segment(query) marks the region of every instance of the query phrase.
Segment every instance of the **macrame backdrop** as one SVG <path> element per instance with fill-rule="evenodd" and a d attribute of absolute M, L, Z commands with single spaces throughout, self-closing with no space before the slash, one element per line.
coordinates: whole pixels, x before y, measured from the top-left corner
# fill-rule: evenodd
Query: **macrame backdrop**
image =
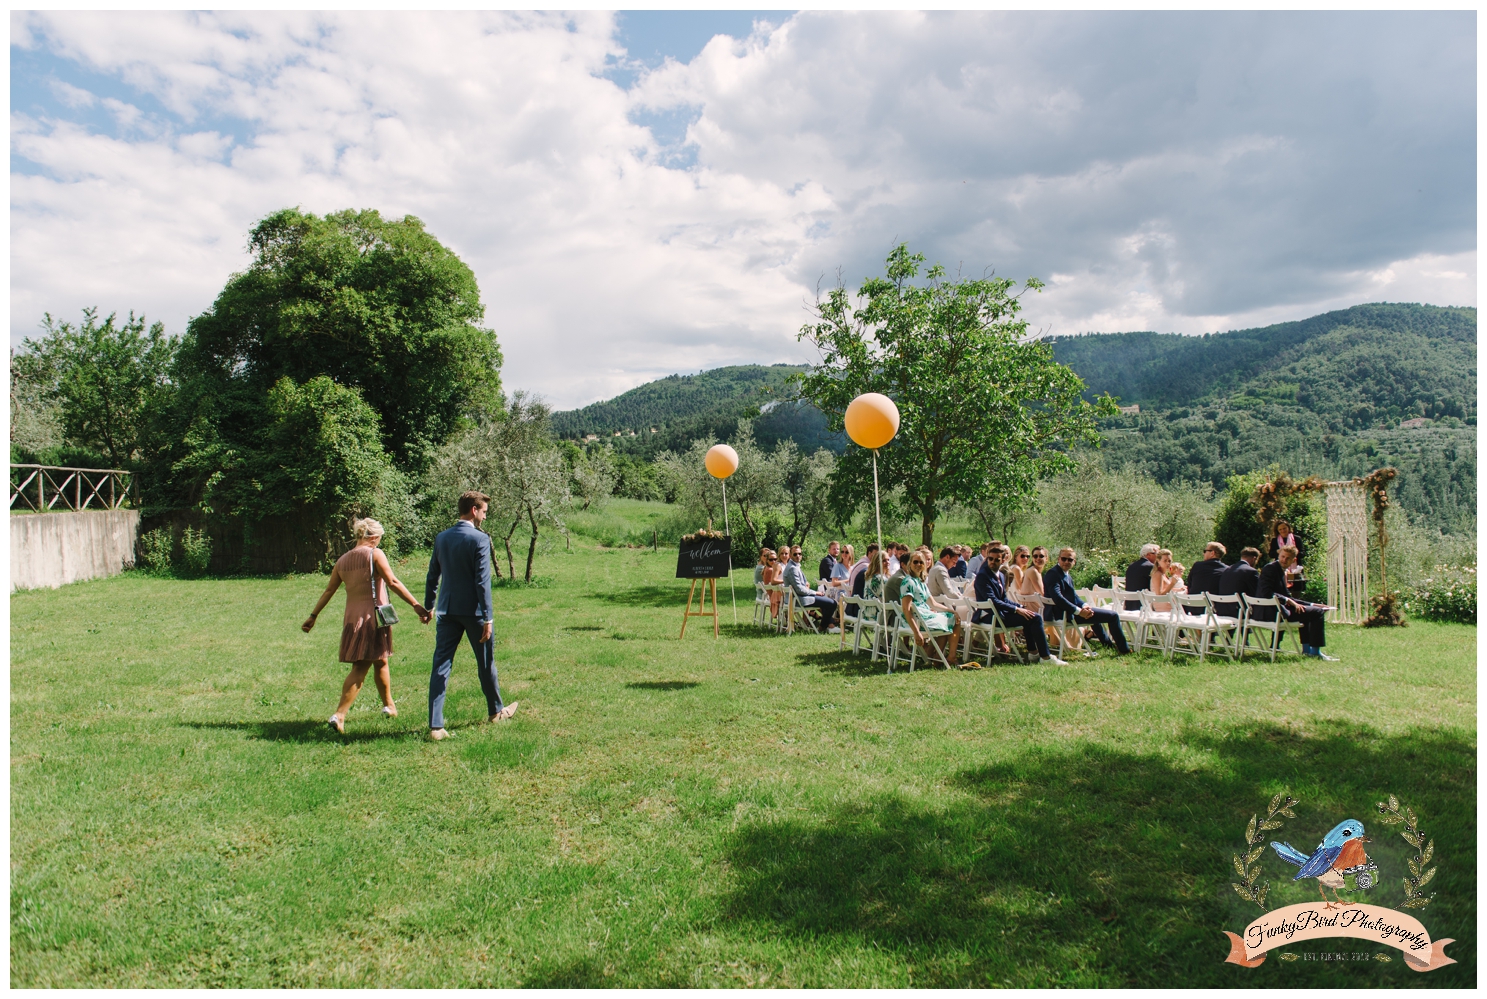
<path fill-rule="evenodd" d="M 1367 547 L 1369 527 L 1366 490 L 1361 481 L 1328 482 L 1325 486 L 1326 512 L 1328 527 L 1328 566 L 1327 571 L 1328 603 L 1338 609 L 1329 615 L 1333 622 L 1353 624 L 1361 623 L 1367 615 L 1368 595 L 1367 572 Z"/>

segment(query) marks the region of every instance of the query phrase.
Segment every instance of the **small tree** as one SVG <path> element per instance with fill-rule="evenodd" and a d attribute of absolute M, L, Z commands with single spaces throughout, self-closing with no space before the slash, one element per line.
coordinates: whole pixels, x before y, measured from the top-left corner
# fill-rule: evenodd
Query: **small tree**
<path fill-rule="evenodd" d="M 1071 369 L 1054 361 L 1050 344 L 1028 339 L 1013 281 L 1000 278 L 948 280 L 939 264 L 926 271 L 924 284 L 913 283 L 925 258 L 900 245 L 887 256 L 886 277 L 866 280 L 854 299 L 842 284 L 816 303 L 814 320 L 799 333 L 821 351 L 822 363 L 801 379 L 802 392 L 829 417 L 831 430 L 841 431 L 846 407 L 861 392 L 880 392 L 895 400 L 902 420 L 897 438 L 879 452 L 880 475 L 903 488 L 905 501 L 921 521 L 922 543 L 932 545 L 935 521 L 949 502 L 972 504 L 992 494 L 1009 500 L 1031 496 L 1039 479 L 1073 466 L 1067 451 L 1079 441 L 1098 446 L 1097 417 L 1117 412 L 1107 396 L 1094 406 L 1083 400 L 1084 384 Z M 849 448 L 838 464 L 830 497 L 840 517 L 849 517 L 872 492 L 871 456 L 860 448 Z M 1041 289 L 1041 282 L 1029 278 L 1023 290 Z"/>
<path fill-rule="evenodd" d="M 581 510 L 600 509 L 612 494 L 617 477 L 612 445 L 607 443 L 586 452 L 571 444 L 571 481 L 570 488 L 574 504 Z"/>
<path fill-rule="evenodd" d="M 147 326 L 145 317 L 132 314 L 120 325 L 112 313 L 101 324 L 97 321 L 97 308 L 85 308 L 80 326 L 45 315 L 42 325 L 45 333 L 40 340 L 25 339 L 23 352 L 12 355 L 13 374 L 12 407 L 14 414 L 17 383 L 29 387 L 38 400 L 56 404 L 62 432 L 69 443 L 105 454 L 114 467 L 126 467 L 139 456 L 145 425 L 151 414 L 168 399 L 171 389 L 170 373 L 179 342 L 166 336 L 161 322 Z"/>
<path fill-rule="evenodd" d="M 436 454 L 429 478 L 434 490 L 452 504 L 454 497 L 465 490 L 478 489 L 491 496 L 490 509 L 484 528 L 494 537 L 501 537 L 507 556 L 508 576 L 515 578 L 512 540 L 524 523 L 530 531 L 524 579 L 530 583 L 541 526 L 548 524 L 564 530 L 560 509 L 569 501 L 568 467 L 549 432 L 550 410 L 543 402 L 517 391 L 503 409 L 501 418 L 484 422 L 446 444 Z"/>
<path fill-rule="evenodd" d="M 793 440 L 783 440 L 777 445 L 774 460 L 784 471 L 784 490 L 791 521 L 786 537 L 791 545 L 804 545 L 814 528 L 825 522 L 830 505 L 832 474 L 836 467 L 836 460 L 830 451 L 823 448 L 808 454 L 802 453 Z"/>

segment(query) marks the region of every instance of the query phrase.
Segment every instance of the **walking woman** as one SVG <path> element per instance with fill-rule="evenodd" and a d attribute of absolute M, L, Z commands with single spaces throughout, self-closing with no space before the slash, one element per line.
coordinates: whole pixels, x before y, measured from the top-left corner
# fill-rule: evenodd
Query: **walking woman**
<path fill-rule="evenodd" d="M 340 647 L 340 661 L 351 664 L 337 709 L 327 723 L 338 732 L 343 733 L 346 714 L 355 700 L 369 671 L 375 666 L 374 679 L 384 705 L 383 715 L 390 718 L 398 716 L 391 693 L 388 658 L 392 652 L 391 626 L 378 627 L 376 606 L 388 603 L 387 592 L 389 588 L 412 607 L 421 622 L 427 624 L 432 615 L 417 601 L 392 571 L 386 555 L 379 548 L 385 530 L 377 520 L 361 519 L 352 526 L 356 544 L 336 562 L 327 585 L 310 616 L 301 626 L 307 634 L 314 626 L 317 618 L 343 581 L 348 588 Z"/>

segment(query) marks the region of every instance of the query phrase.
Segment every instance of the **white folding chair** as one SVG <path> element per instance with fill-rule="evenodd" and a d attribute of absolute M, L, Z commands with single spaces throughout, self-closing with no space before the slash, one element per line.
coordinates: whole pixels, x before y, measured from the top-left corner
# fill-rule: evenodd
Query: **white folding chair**
<path fill-rule="evenodd" d="M 798 621 L 803 629 L 807 629 L 813 633 L 820 634 L 820 629 L 810 614 L 807 607 L 799 600 L 793 588 L 786 586 L 786 593 L 788 609 L 787 618 L 788 623 L 787 634 L 792 634 Z"/>
<path fill-rule="evenodd" d="M 963 634 L 962 661 L 972 661 L 974 657 L 974 640 L 979 637 L 984 639 L 986 646 L 986 667 L 991 665 L 993 655 L 1008 655 L 1021 663 L 1026 663 L 1027 658 L 1014 641 L 1012 629 L 1007 628 L 993 601 L 970 601 L 972 616 L 961 623 Z M 1005 636 L 1009 653 L 999 653 L 996 644 L 997 635 Z M 975 621 L 977 611 L 989 612 L 986 619 L 979 622 Z"/>
<path fill-rule="evenodd" d="M 1266 646 L 1258 651 L 1267 651 L 1271 663 L 1275 662 L 1275 654 L 1281 650 L 1283 635 L 1291 634 L 1298 656 L 1302 653 L 1299 639 L 1300 623 L 1287 621 L 1281 612 L 1278 597 L 1259 598 L 1240 594 L 1242 613 L 1239 657 L 1241 662 L 1248 643 L 1248 637 L 1251 630 L 1263 632 L 1269 636 Z M 1273 620 L 1258 620 L 1255 615 L 1256 610 L 1262 608 L 1272 608 L 1274 616 Z"/>
<path fill-rule="evenodd" d="M 1158 595 L 1149 590 L 1143 590 L 1135 594 L 1141 601 L 1139 635 L 1135 648 L 1140 649 L 1149 649 L 1161 652 L 1165 659 L 1170 657 L 1177 618 L 1174 610 L 1157 610 L 1154 605 L 1160 603 L 1171 605 L 1173 594 Z"/>
<path fill-rule="evenodd" d="M 771 622 L 770 606 L 767 584 L 757 584 L 755 588 L 756 596 L 754 607 L 753 623 L 757 626 L 769 626 Z"/>
<path fill-rule="evenodd" d="M 1103 592 L 1108 594 L 1109 604 L 1104 608 L 1114 612 L 1119 620 L 1119 624 L 1126 633 L 1129 646 L 1134 649 L 1140 647 L 1140 638 L 1144 636 L 1143 628 L 1146 614 L 1140 609 L 1126 609 L 1125 604 L 1128 599 L 1138 598 L 1139 594 L 1130 594 L 1122 588 L 1113 587 L 1108 589 L 1096 587 L 1092 590 L 1097 596 Z"/>
<path fill-rule="evenodd" d="M 875 602 L 866 597 L 844 596 L 839 601 L 838 619 L 841 626 L 841 641 L 839 645 L 839 651 L 845 648 L 849 621 L 852 634 L 853 655 L 858 655 L 861 650 L 862 633 L 865 626 L 870 626 L 871 622 L 865 622 L 863 618 L 864 610 Z M 849 616 L 845 613 L 848 607 L 855 608 L 855 613 Z"/>
<path fill-rule="evenodd" d="M 1206 594 L 1172 594 L 1176 617 L 1170 647 L 1172 654 L 1180 653 L 1196 655 L 1203 663 L 1214 640 L 1218 639 L 1216 649 L 1227 657 L 1232 657 L 1231 648 L 1225 641 L 1222 633 L 1225 626 L 1220 623 Z M 1238 622 L 1231 622 L 1228 627 L 1233 628 Z"/>
<path fill-rule="evenodd" d="M 768 584 L 762 587 L 765 601 L 765 624 L 779 633 L 785 630 L 787 625 L 787 592 L 781 584 Z M 771 594 L 779 594 L 778 609 L 772 612 L 769 607 L 769 598 Z"/>

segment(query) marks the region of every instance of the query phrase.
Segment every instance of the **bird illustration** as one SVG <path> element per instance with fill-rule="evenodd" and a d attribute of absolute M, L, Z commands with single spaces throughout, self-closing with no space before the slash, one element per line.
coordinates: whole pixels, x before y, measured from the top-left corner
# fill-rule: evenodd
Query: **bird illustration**
<path fill-rule="evenodd" d="M 1293 880 L 1297 881 L 1312 877 L 1317 879 L 1320 894 L 1328 909 L 1338 907 L 1327 898 L 1324 887 L 1333 888 L 1337 904 L 1346 906 L 1353 904 L 1342 899 L 1339 892 L 1344 887 L 1344 871 L 1369 863 L 1362 844 L 1372 841 L 1364 835 L 1364 825 L 1356 819 L 1347 819 L 1333 828 L 1309 856 L 1287 843 L 1271 841 L 1271 845 L 1282 860 L 1301 868 Z"/>

